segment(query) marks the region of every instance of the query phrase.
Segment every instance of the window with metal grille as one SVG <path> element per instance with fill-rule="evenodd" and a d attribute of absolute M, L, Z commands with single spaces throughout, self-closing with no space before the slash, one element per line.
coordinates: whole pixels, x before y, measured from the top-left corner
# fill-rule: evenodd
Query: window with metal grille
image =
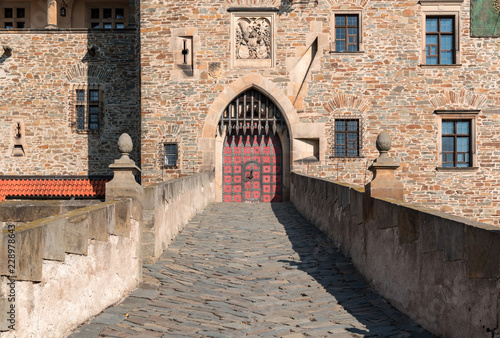
<path fill-rule="evenodd" d="M 86 131 L 95 132 L 99 130 L 99 123 L 101 107 L 102 103 L 100 90 L 96 88 L 94 89 L 89 89 L 82 85 L 83 88 L 77 88 L 74 92 L 74 105 L 76 121 L 76 130 L 86 132 Z"/>
<path fill-rule="evenodd" d="M 336 119 L 335 122 L 335 157 L 356 157 L 360 156 L 360 123 L 358 119 Z"/>
<path fill-rule="evenodd" d="M 455 167 L 459 168 L 464 167 L 470 167 L 472 158 L 471 149 L 471 120 L 442 120 L 442 167 Z"/>
<path fill-rule="evenodd" d="M 176 143 L 165 143 L 164 146 L 164 167 L 169 168 L 176 168 L 177 166 L 178 154 L 178 144 Z"/>
<path fill-rule="evenodd" d="M 426 64 L 431 65 L 447 65 L 456 63 L 455 36 L 455 16 L 426 16 Z"/>
<path fill-rule="evenodd" d="M 21 7 L 4 7 L 0 9 L 0 24 L 1 24 L 0 28 L 9 29 L 18 29 L 27 28 L 27 8 Z"/>
<path fill-rule="evenodd" d="M 101 7 L 93 7 L 89 8 L 89 28 L 94 29 L 124 29 L 127 24 L 127 13 L 128 9 L 123 7 L 116 7 L 112 4 Z"/>
<path fill-rule="evenodd" d="M 335 51 L 340 52 L 352 52 L 359 51 L 359 16 L 356 14 L 352 15 L 342 14 L 335 14 Z"/>

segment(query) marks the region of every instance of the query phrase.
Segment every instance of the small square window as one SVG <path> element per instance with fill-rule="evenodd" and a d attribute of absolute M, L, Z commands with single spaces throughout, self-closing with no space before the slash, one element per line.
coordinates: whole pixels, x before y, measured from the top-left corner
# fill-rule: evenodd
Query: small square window
<path fill-rule="evenodd" d="M 23 8 L 17 8 L 16 10 L 17 14 L 16 12 L 17 16 L 15 17 L 20 18 L 25 18 L 25 9 Z"/>
<path fill-rule="evenodd" d="M 4 8 L 4 18 L 13 18 L 13 12 L 14 14 L 13 8 Z"/>
<path fill-rule="evenodd" d="M 103 18 L 106 19 L 111 19 L 112 17 L 112 9 L 110 8 L 104 8 L 103 11 Z"/>
<path fill-rule="evenodd" d="M 124 9 L 122 8 L 116 8 L 115 11 L 115 19 L 124 19 Z"/>

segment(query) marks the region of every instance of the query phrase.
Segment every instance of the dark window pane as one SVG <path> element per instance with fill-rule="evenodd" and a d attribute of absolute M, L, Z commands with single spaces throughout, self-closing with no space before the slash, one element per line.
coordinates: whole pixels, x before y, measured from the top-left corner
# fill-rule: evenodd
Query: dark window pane
<path fill-rule="evenodd" d="M 110 29 L 112 28 L 112 24 L 110 23 L 104 23 L 103 26 L 104 29 Z"/>
<path fill-rule="evenodd" d="M 164 165 L 167 166 L 174 166 L 177 164 L 178 146 L 177 144 L 165 144 L 164 147 Z"/>
<path fill-rule="evenodd" d="M 15 17 L 20 18 L 25 18 L 25 9 L 23 8 L 17 8 L 16 11 L 17 16 Z"/>
<path fill-rule="evenodd" d="M 343 120 L 339 120 L 335 121 L 335 130 L 340 131 L 344 131 L 345 129 L 345 121 Z"/>
<path fill-rule="evenodd" d="M 461 121 L 457 122 L 457 134 L 469 134 L 469 122 L 467 121 Z"/>
<path fill-rule="evenodd" d="M 115 18 L 118 19 L 124 19 L 124 9 L 122 8 L 116 8 L 115 11 Z"/>
<path fill-rule="evenodd" d="M 17 22 L 16 27 L 19 28 L 25 28 L 25 22 Z"/>
<path fill-rule="evenodd" d="M 358 51 L 358 49 L 357 45 L 348 45 L 348 51 Z"/>
<path fill-rule="evenodd" d="M 442 150 L 445 152 L 453 152 L 454 150 L 454 137 L 443 137 L 442 140 Z"/>
<path fill-rule="evenodd" d="M 98 114 L 99 110 L 98 106 L 90 106 L 89 108 L 89 112 L 91 115 L 94 114 Z"/>
<path fill-rule="evenodd" d="M 346 140 L 345 139 L 345 133 L 339 133 L 337 134 L 336 135 L 336 144 L 345 144 Z"/>
<path fill-rule="evenodd" d="M 124 29 L 124 24 L 122 23 L 116 23 L 116 27 L 114 28 L 120 29 Z"/>
<path fill-rule="evenodd" d="M 13 23 L 11 22 L 5 22 L 4 27 L 7 29 L 12 29 L 13 27 Z"/>
<path fill-rule="evenodd" d="M 4 8 L 4 18 L 13 18 L 13 8 Z"/>
<path fill-rule="evenodd" d="M 341 26 L 345 26 L 345 16 L 337 16 L 335 17 L 336 21 L 336 25 Z"/>
<path fill-rule="evenodd" d="M 336 51 L 345 51 L 345 41 L 336 41 Z"/>
<path fill-rule="evenodd" d="M 91 18 L 94 19 L 99 19 L 100 17 L 100 9 L 98 8 L 92 8 L 91 11 Z"/>
<path fill-rule="evenodd" d="M 77 89 L 76 91 L 77 101 L 84 101 L 85 99 L 85 91 L 80 89 Z"/>
<path fill-rule="evenodd" d="M 460 152 L 468 152 L 469 150 L 469 137 L 458 137 L 457 140 L 457 151 Z"/>
<path fill-rule="evenodd" d="M 89 90 L 89 99 L 91 102 L 95 102 L 99 101 L 99 90 Z"/>
<path fill-rule="evenodd" d="M 94 29 L 99 29 L 100 27 L 100 23 L 96 22 L 92 23 L 91 24 L 91 28 Z"/>
<path fill-rule="evenodd" d="M 444 121 L 443 120 L 442 127 L 442 133 L 445 134 L 453 134 L 454 132 L 454 122 Z"/>
<path fill-rule="evenodd" d="M 348 19 L 348 25 L 351 26 L 357 26 L 358 24 L 358 17 L 356 16 L 349 16 Z"/>
<path fill-rule="evenodd" d="M 343 28 L 337 28 L 336 31 L 336 39 L 341 40 L 341 39 L 345 39 L 345 29 Z"/>
<path fill-rule="evenodd" d="M 106 19 L 111 19 L 112 17 L 112 9 L 110 8 L 104 8 L 103 11 L 103 18 Z"/>
<path fill-rule="evenodd" d="M 440 31 L 443 32 L 453 32 L 453 18 L 442 18 L 440 21 Z"/>
<path fill-rule="evenodd" d="M 437 32 L 438 30 L 438 19 L 436 18 L 427 18 L 426 21 L 426 31 L 429 32 Z"/>

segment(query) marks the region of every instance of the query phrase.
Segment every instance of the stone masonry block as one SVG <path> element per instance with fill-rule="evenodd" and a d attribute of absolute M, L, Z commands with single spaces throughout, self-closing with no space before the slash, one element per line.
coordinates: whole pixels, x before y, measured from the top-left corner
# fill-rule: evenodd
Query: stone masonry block
<path fill-rule="evenodd" d="M 114 228 L 110 229 L 109 232 L 111 234 L 124 237 L 129 237 L 131 228 L 130 219 L 130 202 L 127 200 L 126 200 L 115 203 L 115 223 Z"/>
<path fill-rule="evenodd" d="M 445 260 L 449 261 L 456 260 L 460 260 L 465 258 L 465 224 L 457 221 L 442 218 L 437 220 L 436 226 L 437 232 L 437 247 L 442 249 L 444 252 Z"/>
<path fill-rule="evenodd" d="M 490 231 L 470 226 L 466 227 L 467 261 L 468 274 L 469 278 L 498 278 L 500 275 L 500 234 L 495 231 Z"/>
<path fill-rule="evenodd" d="M 61 206 L 53 203 L 35 203 L 13 202 L 4 202 L 0 207 L 0 221 L 7 222 L 31 222 L 40 219 L 59 214 L 61 210 Z"/>
<path fill-rule="evenodd" d="M 400 209 L 398 205 L 389 202 L 384 200 L 374 198 L 372 199 L 373 203 L 373 211 L 376 224 L 378 229 L 385 229 L 392 228 L 398 226 L 398 214 Z"/>
<path fill-rule="evenodd" d="M 157 205 L 156 202 L 158 191 L 160 187 L 155 186 L 151 186 L 149 187 L 145 187 L 144 190 L 144 209 L 153 209 Z"/>
<path fill-rule="evenodd" d="M 109 209 L 105 207 L 90 211 L 89 230 L 89 238 L 94 239 L 98 241 L 108 241 L 108 217 L 107 213 Z"/>
<path fill-rule="evenodd" d="M 87 255 L 88 250 L 89 228 L 90 217 L 88 212 L 67 217 L 65 225 L 65 251 L 68 253 L 78 254 L 83 255 Z"/>
<path fill-rule="evenodd" d="M 2 250 L 0 257 L 2 260 L 0 263 L 0 274 L 14 276 L 16 280 L 41 282 L 42 272 L 43 249 L 45 240 L 43 226 L 39 226 L 35 221 L 18 227 L 13 235 L 15 243 L 8 243 L 9 238 L 7 232 L 2 232 Z M 14 259 L 15 263 L 14 271 L 12 274 L 9 260 Z M 9 259 L 9 249 L 14 250 L 10 254 L 15 256 Z"/>
<path fill-rule="evenodd" d="M 419 238 L 419 222 L 420 212 L 417 210 L 411 209 L 400 205 L 398 214 L 399 240 L 399 244 L 408 244 L 417 241 Z"/>
<path fill-rule="evenodd" d="M 45 225 L 43 228 L 45 244 L 43 248 L 43 259 L 61 261 L 65 261 L 65 245 L 66 241 L 65 240 L 66 234 L 65 230 L 66 218 L 60 218 Z"/>
<path fill-rule="evenodd" d="M 438 250 L 437 241 L 436 228 L 436 224 L 437 216 L 426 213 L 420 213 L 420 253 L 426 253 L 436 251 Z"/>

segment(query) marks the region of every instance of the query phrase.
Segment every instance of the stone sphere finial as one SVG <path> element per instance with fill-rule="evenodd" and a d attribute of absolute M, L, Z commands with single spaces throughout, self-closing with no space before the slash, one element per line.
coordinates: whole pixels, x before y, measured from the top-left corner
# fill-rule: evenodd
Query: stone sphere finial
<path fill-rule="evenodd" d="M 376 147 L 380 154 L 379 157 L 381 159 L 388 157 L 387 153 L 391 148 L 391 139 L 388 133 L 384 131 L 382 131 L 378 136 L 376 142 Z"/>
<path fill-rule="evenodd" d="M 119 137 L 118 142 L 118 147 L 120 152 L 122 156 L 122 158 L 124 157 L 128 158 L 129 153 L 132 151 L 133 147 L 133 143 L 131 137 L 126 133 L 124 133 Z"/>

